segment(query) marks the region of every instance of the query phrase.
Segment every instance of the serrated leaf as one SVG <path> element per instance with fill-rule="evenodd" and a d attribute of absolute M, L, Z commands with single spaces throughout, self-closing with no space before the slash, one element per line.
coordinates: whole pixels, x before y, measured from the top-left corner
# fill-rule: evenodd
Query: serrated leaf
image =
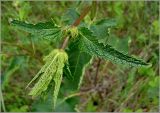
<path fill-rule="evenodd" d="M 46 63 L 41 69 L 38 73 L 31 81 L 29 84 L 35 80 L 40 76 L 40 79 L 39 80 L 34 86 L 30 92 L 29 95 L 32 95 L 34 97 L 39 95 L 46 91 L 47 91 L 48 86 L 53 83 L 52 81 L 51 83 L 52 79 L 54 82 L 53 98 L 53 103 L 55 108 L 55 106 L 57 98 L 61 83 L 62 79 L 63 69 L 64 65 L 68 59 L 68 58 L 67 54 L 64 51 L 56 49 L 52 51 L 49 55 L 44 58 L 44 60 Z"/>
<path fill-rule="evenodd" d="M 80 47 L 82 51 L 86 52 L 91 55 L 109 60 L 116 63 L 123 64 L 129 64 L 131 66 L 144 66 L 148 65 L 148 64 L 142 61 L 124 54 L 123 54 L 120 52 L 116 50 L 111 46 L 107 44 L 106 46 L 103 46 L 103 44 L 97 42 L 96 38 L 95 37 L 92 32 L 88 29 L 83 27 L 84 28 L 80 28 L 81 33 L 80 34 L 80 43 L 79 47 Z"/>
<path fill-rule="evenodd" d="M 104 43 L 102 44 L 106 45 L 109 37 L 110 29 L 111 28 L 116 26 L 116 20 L 114 19 L 103 19 L 94 23 L 90 26 L 90 30 L 92 31 L 94 36 L 97 36 L 95 38 L 97 39 L 99 43 Z"/>
<path fill-rule="evenodd" d="M 54 39 L 59 40 L 63 37 L 62 36 L 61 28 L 57 26 L 52 22 L 48 22 L 35 24 L 32 24 L 21 21 L 16 20 L 12 20 L 14 21 L 11 21 L 11 24 L 16 27 L 22 30 L 32 34 L 33 36 L 46 39 L 51 40 L 56 40 Z"/>

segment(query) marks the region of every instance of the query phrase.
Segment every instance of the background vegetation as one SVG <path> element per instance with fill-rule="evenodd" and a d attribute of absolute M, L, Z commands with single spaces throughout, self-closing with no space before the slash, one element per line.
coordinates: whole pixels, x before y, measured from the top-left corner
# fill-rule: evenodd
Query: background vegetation
<path fill-rule="evenodd" d="M 96 20 L 104 18 L 116 18 L 118 21 L 118 26 L 111 31 L 111 36 L 107 42 L 122 52 L 134 55 L 145 60 L 147 62 L 152 63 L 152 67 L 144 68 L 132 68 L 113 64 L 109 61 L 99 60 L 98 58 L 94 58 L 92 63 L 87 67 L 82 85 L 80 90 L 78 93 L 71 95 L 67 95 L 64 102 L 58 106 L 57 106 L 55 111 L 103 111 L 121 111 L 126 112 L 141 111 L 145 112 L 152 111 L 158 111 L 159 97 L 159 63 L 158 65 L 159 57 L 159 50 L 158 46 L 159 42 L 158 38 L 160 29 L 159 26 L 158 16 L 159 12 L 159 2 L 115 2 L 111 1 L 109 2 L 97 2 L 97 7 L 93 7 L 97 9 Z M 27 21 L 31 23 L 36 23 L 42 21 L 52 20 L 61 25 L 61 19 L 68 8 L 74 8 L 79 12 L 87 2 L 70 2 L 64 1 L 58 2 L 40 1 L 38 2 L 34 1 L 30 2 L 14 1 L 2 2 L 1 4 L 1 44 L 2 50 L 0 55 L 1 57 L 1 83 L 3 96 L 1 106 L 2 109 L 9 112 L 18 111 L 24 112 L 31 111 L 52 111 L 51 105 L 47 103 L 49 100 L 45 101 L 38 99 L 33 99 L 28 95 L 29 89 L 25 89 L 25 87 L 43 65 L 42 59 L 44 55 L 46 55 L 57 46 L 55 43 L 43 40 L 33 38 L 27 33 L 16 29 L 8 23 L 12 19 L 17 19 Z M 92 14 L 90 13 L 85 17 L 84 21 L 91 22 Z M 97 67 L 99 67 L 98 73 L 98 77 L 95 76 L 96 74 Z M 63 101 L 60 97 L 58 101 Z M 97 82 L 95 88 L 95 81 Z M 62 91 L 68 89 L 62 89 Z"/>

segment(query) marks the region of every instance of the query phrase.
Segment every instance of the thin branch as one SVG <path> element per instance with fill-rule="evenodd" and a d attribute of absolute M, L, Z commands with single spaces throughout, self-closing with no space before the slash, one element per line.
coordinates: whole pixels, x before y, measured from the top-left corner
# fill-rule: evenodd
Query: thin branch
<path fill-rule="evenodd" d="M 1 101 L 2 106 L 1 106 L 3 110 L 3 112 L 6 112 L 5 105 L 2 92 L 2 89 L 0 89 L 0 93 Z"/>
<path fill-rule="evenodd" d="M 96 87 L 98 79 L 98 74 L 101 61 L 101 60 L 102 59 L 98 58 L 97 68 L 96 69 L 96 73 L 94 81 L 94 84 Z"/>
<path fill-rule="evenodd" d="M 64 41 L 62 45 L 61 49 L 65 49 L 65 48 L 67 45 L 69 40 L 69 36 L 67 36 Z"/>
<path fill-rule="evenodd" d="M 88 13 L 90 10 L 91 6 L 86 6 L 88 7 L 85 7 L 80 16 L 72 25 L 73 26 L 78 26 L 83 19 Z"/>
<path fill-rule="evenodd" d="M 32 37 L 28 38 L 30 39 L 30 45 L 31 45 L 33 52 L 33 54 L 34 56 L 36 52 L 34 43 Z"/>
<path fill-rule="evenodd" d="M 64 102 L 65 101 L 73 97 L 77 96 L 86 95 L 86 93 L 96 92 L 95 91 L 96 87 L 94 88 L 90 88 L 89 90 L 81 92 L 74 93 L 67 96 L 60 102 L 59 103 L 57 106 L 58 106 Z"/>
<path fill-rule="evenodd" d="M 75 20 L 75 21 L 71 26 L 71 27 L 75 27 L 79 25 L 80 23 L 88 13 L 90 10 L 91 6 L 86 6 L 82 12 L 79 18 Z M 62 49 L 66 49 L 64 48 L 68 45 L 69 37 L 66 37 L 63 42 L 61 48 Z"/>

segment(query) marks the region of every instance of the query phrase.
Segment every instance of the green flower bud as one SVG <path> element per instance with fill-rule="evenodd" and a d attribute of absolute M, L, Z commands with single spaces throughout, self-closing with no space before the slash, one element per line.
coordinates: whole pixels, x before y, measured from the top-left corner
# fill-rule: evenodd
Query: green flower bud
<path fill-rule="evenodd" d="M 76 27 L 71 27 L 66 31 L 69 33 L 70 33 L 72 38 L 76 38 L 78 35 L 78 28 Z"/>

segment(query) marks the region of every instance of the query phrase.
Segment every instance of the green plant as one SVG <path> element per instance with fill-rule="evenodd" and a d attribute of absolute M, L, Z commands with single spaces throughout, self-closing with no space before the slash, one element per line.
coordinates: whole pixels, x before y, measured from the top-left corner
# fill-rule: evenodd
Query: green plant
<path fill-rule="evenodd" d="M 49 55 L 44 58 L 45 64 L 38 73 L 29 84 L 33 81 L 39 78 L 39 80 L 31 90 L 30 95 L 37 96 L 42 94 L 46 95 L 46 92 L 52 91 L 53 98 L 53 102 L 54 106 L 55 106 L 60 86 L 62 79 L 62 75 L 67 76 L 67 79 L 70 83 L 69 88 L 73 91 L 79 89 L 83 76 L 84 70 L 87 64 L 91 61 L 92 57 L 97 57 L 117 63 L 136 67 L 149 65 L 141 60 L 140 60 L 121 53 L 108 44 L 106 40 L 110 37 L 110 29 L 116 26 L 116 20 L 112 19 L 105 19 L 98 21 L 94 21 L 93 23 L 89 23 L 81 22 L 84 17 L 86 16 L 90 9 L 88 5 L 80 15 L 76 11 L 72 10 L 66 13 L 72 13 L 76 19 L 75 20 L 70 18 L 64 18 L 63 23 L 66 25 L 62 26 L 56 25 L 53 21 L 42 23 L 35 24 L 31 24 L 24 22 L 16 20 L 11 21 L 11 24 L 22 30 L 29 32 L 35 38 L 41 38 L 56 42 L 61 43 L 61 40 L 64 40 L 62 44 L 59 48 L 52 51 Z"/>

